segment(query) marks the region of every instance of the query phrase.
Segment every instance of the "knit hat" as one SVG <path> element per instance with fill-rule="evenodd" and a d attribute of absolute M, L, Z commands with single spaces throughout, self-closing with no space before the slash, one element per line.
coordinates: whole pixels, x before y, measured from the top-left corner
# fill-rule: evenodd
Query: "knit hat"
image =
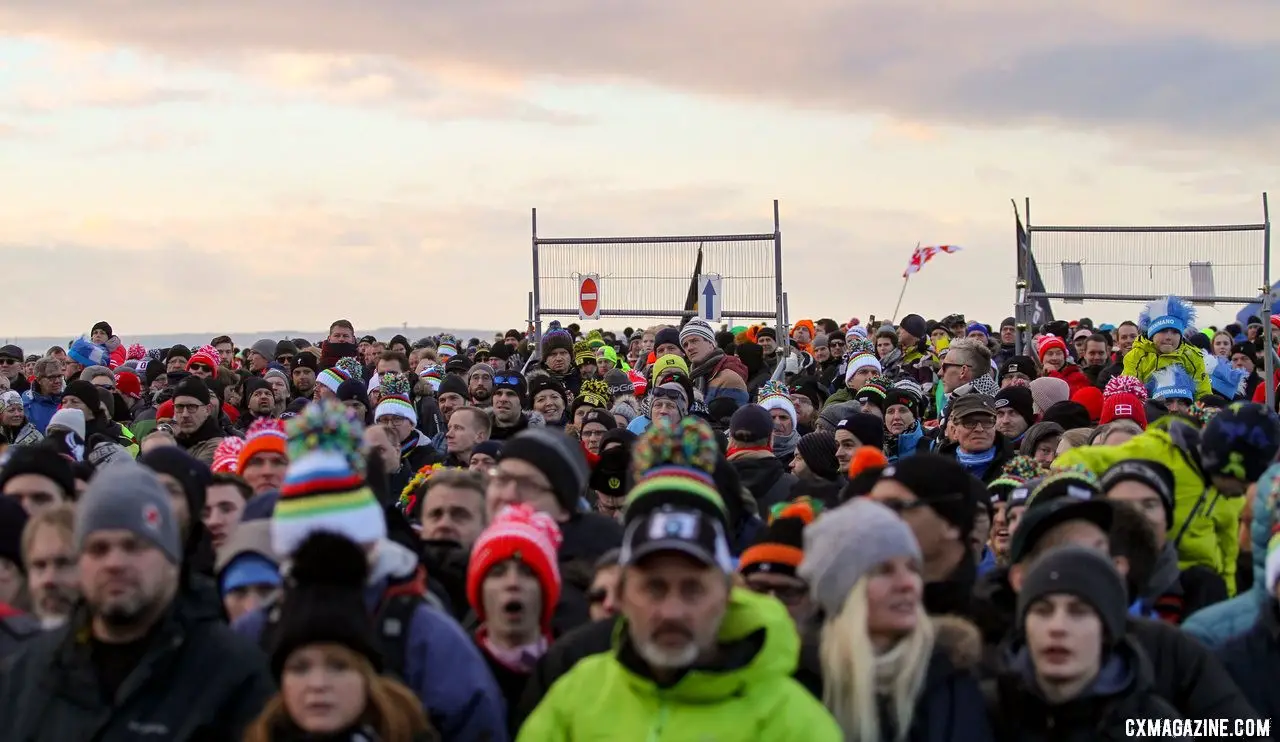
<path fill-rule="evenodd" d="M 44 446 L 12 446 L 6 452 L 6 456 L 0 468 L 0 493 L 8 481 L 15 477 L 26 474 L 33 474 L 45 477 L 54 482 L 62 492 L 65 498 L 71 498 L 75 493 L 75 476 L 70 462 L 53 450 Z"/>
<path fill-rule="evenodd" d="M 557 553 L 563 539 L 560 529 L 551 517 L 525 504 L 504 507 L 476 540 L 468 564 L 466 581 L 467 599 L 481 624 L 486 620 L 486 608 L 482 595 L 482 587 L 487 574 L 497 565 L 510 559 L 516 559 L 531 570 L 538 581 L 542 592 L 541 626 L 544 633 L 550 635 L 552 618 L 559 600 L 561 587 Z"/>
<path fill-rule="evenodd" d="M 1195 320 L 1196 313 L 1194 307 L 1180 298 L 1172 295 L 1149 303 L 1139 312 L 1138 323 L 1139 328 L 1148 339 L 1167 328 L 1176 330 L 1185 336 Z"/>
<path fill-rule="evenodd" d="M 239 460 L 241 452 L 245 445 L 245 440 L 236 436 L 227 436 L 222 439 L 215 450 L 211 469 L 213 473 L 222 472 L 236 474 L 240 472 Z"/>
<path fill-rule="evenodd" d="M 804 530 L 803 559 L 797 571 L 798 576 L 808 582 L 811 596 L 828 617 L 839 614 L 847 598 L 859 581 L 878 565 L 895 558 L 906 557 L 918 562 L 922 560 L 920 549 L 912 530 L 899 516 L 886 506 L 867 498 L 857 498 L 827 512 Z"/>
<path fill-rule="evenodd" d="M 679 331 L 679 342 L 683 348 L 683 341 L 690 337 L 699 337 L 714 345 L 716 344 L 715 335 L 715 331 L 707 321 L 697 317 L 693 317 Z"/>
<path fill-rule="evenodd" d="M 1000 390 L 994 397 L 996 410 L 1010 408 L 1020 416 L 1029 427 L 1035 422 L 1034 402 L 1030 387 L 1012 386 Z"/>
<path fill-rule="evenodd" d="M 648 382 L 645 375 L 634 369 L 629 369 L 626 373 L 632 384 L 632 393 L 638 397 L 644 396 L 647 391 L 648 386 Z"/>
<path fill-rule="evenodd" d="M 277 554 L 287 558 L 315 531 L 331 531 L 345 536 L 360 544 L 376 543 L 386 537 L 386 521 L 381 507 L 364 479 L 365 461 L 359 451 L 365 426 L 344 406 L 332 400 L 309 404 L 299 415 L 286 422 L 290 462 L 272 518 L 272 545 Z"/>
<path fill-rule="evenodd" d="M 666 373 L 670 371 L 678 371 L 688 376 L 690 372 L 687 362 L 679 356 L 673 355 L 665 355 L 656 359 L 649 371 L 650 379 L 650 383 L 656 385 L 661 377 Z"/>
<path fill-rule="evenodd" d="M 1062 426 L 1064 430 L 1068 430 L 1092 427 L 1092 422 L 1088 411 L 1082 404 L 1072 401 L 1066 401 L 1054 404 L 1042 413 L 1041 418 L 1042 422 L 1055 422 Z"/>
<path fill-rule="evenodd" d="M 1114 514 L 1112 503 L 1104 499 L 1078 499 L 1074 496 L 1053 494 L 1073 485 L 1060 483 L 1054 485 L 1050 491 L 1043 491 L 1039 497 L 1033 493 L 1041 488 L 1041 481 L 1034 480 L 1025 486 L 1031 492 L 1025 498 L 1027 508 L 1011 537 L 1009 555 L 1012 564 L 1020 563 L 1029 555 L 1041 538 L 1056 526 L 1074 520 L 1079 520 L 1091 523 L 1109 533 Z M 1011 494 L 1010 507 L 1016 506 L 1017 489 Z"/>
<path fill-rule="evenodd" d="M 465 401 L 469 399 L 469 391 L 465 382 L 458 376 L 454 374 L 446 374 L 437 391 L 437 398 L 440 398 L 447 394 L 457 394 Z"/>
<path fill-rule="evenodd" d="M 573 345 L 573 349 L 574 365 L 579 367 L 585 365 L 597 365 L 597 357 L 593 349 L 587 341 L 579 341 Z"/>
<path fill-rule="evenodd" d="M 366 657 L 378 673 L 384 665 L 373 620 L 364 602 L 364 592 L 369 572 L 368 559 L 361 545 L 338 533 L 321 530 L 308 535 L 293 552 L 283 597 L 279 605 L 279 620 L 270 649 L 271 666 L 276 679 L 280 678 L 288 657 L 297 649 L 320 643 L 338 644 Z"/>
<path fill-rule="evenodd" d="M 1178 399 L 1194 400 L 1196 396 L 1196 385 L 1187 372 L 1181 365 L 1173 365 L 1161 368 L 1154 372 L 1147 383 L 1152 398 L 1161 400 Z"/>
<path fill-rule="evenodd" d="M 191 371 L 193 366 L 198 365 L 204 365 L 211 371 L 215 371 L 219 368 L 220 362 L 220 357 L 216 349 L 211 346 L 204 346 L 194 353 L 188 361 L 185 367 L 186 371 Z"/>
<path fill-rule="evenodd" d="M 1280 419 L 1260 404 L 1236 402 L 1229 405 L 1214 416 L 1201 432 L 1200 447 L 1201 463 L 1205 473 L 1211 477 L 1219 475 L 1233 477 L 1247 483 L 1256 482 L 1275 459 L 1280 443 Z"/>
<path fill-rule="evenodd" d="M 201 378 L 193 376 L 189 376 L 181 381 L 173 390 L 173 399 L 176 400 L 180 397 L 190 397 L 195 399 L 200 403 L 205 405 L 210 404 L 212 397 L 208 385 Z"/>
<path fill-rule="evenodd" d="M 74 543 L 77 552 L 82 552 L 86 537 L 95 532 L 105 530 L 125 530 L 155 546 L 170 562 L 176 565 L 182 562 L 183 546 L 178 523 L 171 505 L 168 492 L 155 474 L 149 469 L 131 461 L 100 470 L 90 481 L 88 488 L 77 503 L 74 533 Z"/>
<path fill-rule="evenodd" d="M 766 383 L 759 389 L 758 405 L 768 411 L 779 409 L 785 411 L 791 419 L 793 427 L 798 424 L 796 409 L 790 398 L 790 389 L 780 382 L 771 381 Z"/>
<path fill-rule="evenodd" d="M 1127 481 L 1139 482 L 1154 491 L 1160 498 L 1165 508 L 1166 530 L 1172 529 L 1175 506 L 1174 492 L 1175 488 L 1175 480 L 1170 468 L 1156 461 L 1140 459 L 1131 459 L 1118 462 L 1110 467 L 1102 476 L 1100 482 L 1100 490 L 1105 494 L 1118 484 Z"/>
<path fill-rule="evenodd" d="M 588 406 L 608 409 L 612 403 L 612 398 L 609 392 L 608 386 L 602 379 L 586 379 L 581 382 L 579 392 L 572 404 L 573 411 L 583 406 Z"/>
<path fill-rule="evenodd" d="M 402 418 L 410 421 L 411 425 L 416 426 L 418 421 L 417 414 L 410 398 L 410 386 L 407 375 L 392 372 L 382 375 L 379 386 L 380 400 L 375 410 L 374 417 L 375 422 L 385 416 L 393 416 Z"/>
<path fill-rule="evenodd" d="M 739 560 L 738 569 L 739 573 L 747 575 L 759 572 L 795 576 L 803 560 L 804 533 L 806 526 L 812 522 L 812 518 L 806 519 L 802 517 L 783 517 L 774 520 L 761 530 L 754 544 L 743 552 Z"/>
<path fill-rule="evenodd" d="M 577 509 L 579 500 L 587 488 L 589 473 L 584 453 L 580 444 L 561 430 L 552 428 L 528 428 L 504 442 L 501 460 L 520 460 L 532 465 L 547 478 L 558 503 L 567 511 L 572 512 Z"/>
<path fill-rule="evenodd" d="M 833 434 L 826 431 L 816 431 L 801 436 L 797 443 L 796 452 L 803 460 L 806 466 L 817 476 L 825 480 L 834 481 L 839 477 L 839 466 L 836 456 L 838 445 Z"/>
<path fill-rule="evenodd" d="M 665 417 L 655 421 L 636 442 L 632 451 L 632 470 L 634 484 L 627 496 L 625 516 L 628 522 L 665 504 L 680 509 L 694 509 L 718 519 L 724 524 L 728 523 L 727 509 L 715 482 L 714 473 L 722 456 L 714 433 L 706 422 L 694 417 L 687 417 L 675 424 Z"/>
<path fill-rule="evenodd" d="M 446 360 L 458 354 L 458 349 L 460 344 L 457 338 L 449 334 L 442 334 L 439 338 L 437 348 L 437 357 L 442 360 Z"/>
<path fill-rule="evenodd" d="M 1003 362 L 999 370 L 999 373 L 1002 380 L 1006 377 L 1015 374 L 1019 374 L 1026 377 L 1029 380 L 1034 380 L 1039 376 L 1037 367 L 1035 361 L 1031 358 L 1027 356 L 1014 356 Z"/>
<path fill-rule="evenodd" d="M 537 373 L 529 376 L 527 380 L 528 394 L 530 400 L 535 399 L 540 392 L 549 390 L 555 393 L 559 396 L 566 407 L 568 406 L 567 391 L 563 384 L 549 375 L 544 373 Z"/>
<path fill-rule="evenodd" d="M 624 497 L 628 490 L 628 470 L 630 463 L 630 449 L 625 446 L 615 446 L 601 452 L 595 466 L 591 472 L 589 484 L 592 490 L 614 497 Z"/>
<path fill-rule="evenodd" d="M 22 534 L 28 521 L 28 516 L 25 510 L 16 498 L 5 496 L 0 496 L 0 560 L 7 560 L 16 566 L 20 573 L 25 574 L 26 570 L 22 554 L 21 541 Z"/>
<path fill-rule="evenodd" d="M 1071 595 L 1090 605 L 1098 615 L 1104 630 L 1104 643 L 1109 647 L 1119 643 L 1124 636 L 1129 604 L 1125 582 L 1110 560 L 1093 550 L 1073 545 L 1052 550 L 1028 570 L 1017 598 L 1017 630 L 1024 633 L 1028 610 L 1039 600 L 1057 594 Z"/>
<path fill-rule="evenodd" d="M 98 409 L 100 405 L 100 400 L 97 387 L 88 381 L 77 379 L 66 384 L 63 397 L 75 397 L 85 404 L 98 415 Z"/>
<path fill-rule="evenodd" d="M 1075 402 L 1083 406 L 1088 413 L 1088 416 L 1091 423 L 1097 423 L 1103 411 L 1103 392 L 1097 388 L 1089 385 L 1078 390 L 1072 395 L 1071 401 Z"/>
<path fill-rule="evenodd" d="M 828 335 L 820 333 L 812 338 L 811 345 L 815 350 L 818 348 L 829 347 Z"/>
<path fill-rule="evenodd" d="M 241 473 L 253 457 L 262 453 L 276 453 L 287 457 L 287 439 L 283 421 L 271 418 L 259 418 L 252 423 L 248 429 L 240 451 L 238 455 L 235 471 Z"/>
<path fill-rule="evenodd" d="M 86 437 L 86 421 L 83 411 L 77 408 L 61 408 L 54 413 L 46 427 L 46 431 L 52 428 L 60 428 L 73 432 L 82 438 Z"/>
<path fill-rule="evenodd" d="M 1056 403 L 1070 400 L 1070 388 L 1068 382 L 1060 378 L 1052 377 L 1043 377 L 1032 380 L 1029 385 L 1036 409 L 1042 413 Z"/>
<path fill-rule="evenodd" d="M 274 361 L 277 344 L 276 340 L 266 339 L 261 339 L 251 346 L 251 353 L 255 353 L 270 361 Z"/>
<path fill-rule="evenodd" d="M 275 377 L 282 379 L 287 384 L 290 380 L 289 372 L 288 374 L 281 365 L 275 362 L 273 362 L 265 371 L 262 377 L 265 381 Z"/>
<path fill-rule="evenodd" d="M 874 344 L 867 340 L 860 339 L 849 341 L 845 355 L 846 363 L 845 380 L 847 384 L 861 368 L 874 368 L 877 374 L 881 374 L 883 370 L 880 362 L 875 353 Z"/>
<path fill-rule="evenodd" d="M 135 400 L 140 398 L 142 390 L 141 383 L 137 374 L 123 369 L 114 375 L 114 381 L 118 392 L 125 398 Z"/>
<path fill-rule="evenodd" d="M 768 440 L 774 431 L 773 422 L 767 410 L 757 405 L 748 405 L 739 408 L 732 414 L 727 430 L 731 447 L 735 441 L 743 443 Z"/>
<path fill-rule="evenodd" d="M 972 495 L 974 491 L 973 478 L 956 460 L 931 453 L 919 453 L 899 460 L 883 470 L 882 479 L 892 480 L 903 486 L 929 507 L 941 518 L 957 528 L 963 536 L 971 533 L 976 513 L 977 504 Z"/>
<path fill-rule="evenodd" d="M 841 420 L 836 426 L 836 431 L 847 431 L 863 446 L 869 446 L 882 449 L 884 440 L 883 423 L 879 417 L 870 413 L 856 412 Z"/>
<path fill-rule="evenodd" d="M 887 389 L 892 388 L 891 380 L 883 376 L 875 376 L 865 382 L 853 395 L 854 399 L 862 403 L 864 408 L 870 406 L 884 411 L 887 395 Z"/>
<path fill-rule="evenodd" d="M 126 350 L 126 360 L 144 360 L 147 356 L 147 350 L 145 346 L 139 343 L 129 344 Z"/>
<path fill-rule="evenodd" d="M 586 425 L 590 423 L 595 423 L 604 427 L 606 431 L 616 429 L 618 423 L 610 411 L 600 408 L 593 408 L 584 416 L 581 427 L 585 429 Z"/>
<path fill-rule="evenodd" d="M 73 361 L 83 366 L 108 366 L 110 354 L 105 345 L 94 344 L 87 337 L 80 337 L 71 342 L 67 350 L 68 357 Z"/>
<path fill-rule="evenodd" d="M 528 383 L 524 376 L 518 371 L 507 371 L 494 374 L 494 390 L 505 389 L 515 392 L 519 399 L 522 407 L 528 407 Z"/>
<path fill-rule="evenodd" d="M 635 393 L 634 385 L 627 372 L 616 368 L 606 374 L 604 379 L 609 388 L 610 394 L 614 396 L 631 395 Z"/>
<path fill-rule="evenodd" d="M 1069 353 L 1066 344 L 1063 339 L 1055 335 L 1043 335 L 1037 339 L 1036 344 L 1037 357 L 1042 364 L 1044 361 L 1044 357 L 1047 351 L 1055 348 L 1061 350 L 1065 356 Z"/>
<path fill-rule="evenodd" d="M 910 335 L 918 339 L 924 338 L 928 336 L 926 321 L 919 314 L 907 314 L 899 323 L 899 328 L 905 331 Z"/>

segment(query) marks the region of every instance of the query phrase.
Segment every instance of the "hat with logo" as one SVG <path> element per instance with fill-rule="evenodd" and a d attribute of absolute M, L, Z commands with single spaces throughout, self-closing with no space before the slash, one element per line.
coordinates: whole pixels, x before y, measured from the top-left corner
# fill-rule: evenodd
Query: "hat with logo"
<path fill-rule="evenodd" d="M 1001 365 L 999 372 L 1002 379 L 1013 374 L 1018 374 L 1024 376 L 1029 380 L 1035 380 L 1038 376 L 1038 372 L 1036 363 L 1030 356 L 1012 356 Z"/>
<path fill-rule="evenodd" d="M 633 565 L 648 556 L 660 553 L 679 553 L 690 557 L 709 567 L 715 567 L 726 573 L 733 572 L 733 562 L 723 521 L 700 510 L 665 504 L 626 524 L 618 563 L 626 566 Z"/>
<path fill-rule="evenodd" d="M 1103 499 L 1082 500 L 1071 497 L 1038 498 L 1031 494 L 1027 499 L 1028 506 L 1013 535 L 1010 545 L 1010 563 L 1018 563 L 1028 556 L 1042 537 L 1056 526 L 1074 520 L 1082 520 L 1093 524 L 1103 531 L 1110 531 L 1114 511 L 1110 502 Z M 1015 506 L 1011 494 L 1010 506 Z"/>
<path fill-rule="evenodd" d="M 952 420 L 958 421 L 970 416 L 980 414 L 995 418 L 997 409 L 996 401 L 993 397 L 983 394 L 964 394 L 952 401 L 947 410 L 947 417 Z"/>
<path fill-rule="evenodd" d="M 1029 426 L 1035 422 L 1034 401 L 1030 389 L 1022 386 L 1011 386 L 1001 389 L 994 397 L 994 405 L 996 410 L 1008 408 L 1017 413 Z"/>
<path fill-rule="evenodd" d="M 171 563 L 179 564 L 182 559 L 183 548 L 179 528 L 167 491 L 156 475 L 149 469 L 130 460 L 99 470 L 91 480 L 87 489 L 76 505 L 74 540 L 77 551 L 81 551 L 87 537 L 98 531 L 111 530 L 127 531 L 157 548 Z"/>

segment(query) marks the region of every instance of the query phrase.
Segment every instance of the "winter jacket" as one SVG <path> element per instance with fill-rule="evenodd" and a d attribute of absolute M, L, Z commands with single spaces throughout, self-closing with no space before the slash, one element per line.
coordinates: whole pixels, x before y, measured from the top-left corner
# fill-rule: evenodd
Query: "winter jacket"
<path fill-rule="evenodd" d="M 1153 680 L 1155 691 L 1185 718 L 1249 718 L 1256 716 L 1244 696 L 1208 648 L 1178 628 L 1162 621 L 1131 617 L 1126 624 L 1126 636 L 1141 648 L 1154 669 Z M 1004 662 L 1003 646 L 1014 634 L 1016 595 L 1008 583 L 1006 570 L 998 569 L 981 580 L 974 592 L 972 616 L 982 633 L 984 666 L 988 673 L 998 673 Z"/>
<path fill-rule="evenodd" d="M 1219 646 L 1234 636 L 1244 633 L 1256 623 L 1260 609 L 1269 598 L 1265 583 L 1266 554 L 1274 517 L 1270 503 L 1280 478 L 1280 465 L 1273 465 L 1260 478 L 1254 498 L 1250 535 L 1252 547 L 1253 586 L 1249 591 L 1224 602 L 1209 606 L 1188 616 L 1180 626 L 1183 630 L 1210 646 Z"/>
<path fill-rule="evenodd" d="M 1024 742 L 1056 741 L 1065 742 L 1092 742 L 1096 740 L 1119 740 L 1128 738 L 1126 723 L 1130 720 L 1178 719 L 1182 718 L 1170 704 L 1156 693 L 1153 687 L 1153 669 L 1140 647 L 1130 640 L 1125 640 L 1104 657 L 1103 665 L 1094 681 L 1075 698 L 1064 703 L 1049 703 L 1038 687 L 1028 649 L 1023 644 L 1009 647 L 1005 665 L 995 682 L 995 701 L 991 716 L 1000 740 Z"/>
<path fill-rule="evenodd" d="M 1207 567 L 1197 565 L 1184 570 L 1179 569 L 1176 550 L 1171 543 L 1167 543 L 1159 555 L 1151 575 L 1139 596 L 1139 609 L 1142 615 L 1151 614 L 1174 625 L 1179 625 L 1188 616 L 1200 609 L 1227 600 L 1227 589 L 1221 577 Z"/>
<path fill-rule="evenodd" d="M 749 402 L 749 395 L 746 383 L 749 374 L 744 363 L 735 356 L 726 355 L 723 351 L 716 349 L 708 359 L 690 369 L 695 389 L 701 396 L 705 404 L 709 404 L 715 399 L 722 396 L 734 399 L 741 407 Z"/>
<path fill-rule="evenodd" d="M 178 434 L 177 443 L 193 457 L 211 466 L 216 449 L 225 436 L 217 418 L 209 417 L 201 427 L 189 435 Z"/>
<path fill-rule="evenodd" d="M 797 667 L 800 640 L 781 602 L 735 587 L 717 637 L 721 648 L 715 667 L 692 667 L 671 686 L 660 687 L 634 649 L 624 626 L 618 625 L 612 651 L 586 657 L 558 680 L 521 727 L 519 742 L 569 742 L 573 740 L 641 740 L 660 742 L 701 738 L 811 742 L 841 742 L 843 737 L 837 724 L 820 702 L 791 677 Z M 592 710 L 584 711 L 584 699 L 590 699 Z"/>
<path fill-rule="evenodd" d="M 1259 613 L 1258 620 L 1250 630 L 1229 640 L 1216 650 L 1216 654 L 1255 710 L 1260 716 L 1280 720 L 1280 608 L 1275 599 L 1269 598 Z"/>
<path fill-rule="evenodd" d="M 758 512 L 768 512 L 773 505 L 789 500 L 792 488 L 797 480 L 795 476 L 787 472 L 781 461 L 770 452 L 749 450 L 731 453 L 728 459 L 731 466 L 737 471 L 742 483 L 752 495 L 758 505 Z"/>
<path fill-rule="evenodd" d="M 924 438 L 924 432 L 921 424 L 918 419 L 911 428 L 898 435 L 894 436 L 886 431 L 883 451 L 890 464 L 914 454 L 918 451 L 924 451 L 927 447 L 927 440 L 922 448 L 921 443 Z"/>
<path fill-rule="evenodd" d="M 502 695 L 475 645 L 453 618 L 424 602 L 413 614 L 405 642 L 404 683 L 420 698 L 443 742 L 502 742 L 507 739 L 505 706 Z M 403 547 L 388 541 L 380 543 L 373 579 L 366 589 L 366 602 L 371 614 L 375 612 L 393 577 L 404 578 L 417 568 L 417 557 Z M 238 618 L 233 627 L 236 632 L 258 642 L 266 623 L 266 606 Z"/>
<path fill-rule="evenodd" d="M 1062 369 L 1045 373 L 1046 377 L 1062 379 L 1068 383 L 1070 395 L 1072 395 L 1081 390 L 1093 386 L 1094 382 L 1081 371 L 1080 367 L 1074 364 L 1067 364 Z"/>
<path fill-rule="evenodd" d="M 1160 369 L 1176 365 L 1181 365 L 1195 384 L 1197 399 L 1212 393 L 1212 387 L 1201 350 L 1195 346 L 1185 341 L 1172 353 L 1160 354 L 1153 342 L 1140 335 L 1135 341 L 1133 347 L 1125 356 L 1123 362 L 1123 375 L 1135 377 L 1145 384 L 1149 381 L 1154 373 Z"/>
<path fill-rule="evenodd" d="M 26 422 L 18 428 L 5 427 L 0 433 L 0 437 L 7 443 L 15 446 L 34 445 L 43 440 L 44 436 L 31 422 Z"/>
<path fill-rule="evenodd" d="M 1116 446 L 1092 446 L 1078 447 L 1064 453 L 1054 461 L 1054 468 L 1082 466 L 1100 476 L 1115 463 L 1132 458 L 1161 462 L 1173 472 L 1175 479 L 1175 508 L 1170 538 L 1177 546 L 1180 558 L 1179 566 L 1184 569 L 1197 564 L 1211 568 L 1222 577 L 1230 592 L 1234 590 L 1236 558 L 1239 548 L 1237 533 L 1230 525 L 1233 513 L 1236 518 L 1243 506 L 1243 498 L 1233 502 L 1219 494 L 1208 482 L 1201 469 L 1199 458 L 1199 431 L 1189 423 L 1171 419 L 1165 426 L 1152 426 L 1142 434 Z M 1220 508 L 1229 509 L 1221 515 L 1214 514 Z"/>
<path fill-rule="evenodd" d="M 60 407 L 61 394 L 53 395 L 44 395 L 36 394 L 34 388 L 23 394 L 24 412 L 27 420 L 41 433 L 45 433 L 50 420 Z"/>
<path fill-rule="evenodd" d="M 256 717 L 275 690 L 265 655 L 255 646 L 234 635 L 217 615 L 201 609 L 195 604 L 177 600 L 162 620 L 146 654 L 121 686 L 114 700 L 104 699 L 93 660 L 87 609 L 80 607 L 65 627 L 42 634 L 29 642 L 13 660 L 8 673 L 0 673 L 0 711 L 5 739 L 14 742 L 62 742 L 68 740 L 93 740 L 97 742 L 132 742 L 141 739 L 209 742 L 240 739 L 244 728 Z"/>
<path fill-rule="evenodd" d="M 508 427 L 500 427 L 494 422 L 489 439 L 501 441 L 510 438 L 527 429 L 545 428 L 545 422 L 541 414 L 533 411 L 525 411 L 514 426 Z"/>
<path fill-rule="evenodd" d="M 25 642 L 39 634 L 41 630 L 39 622 L 35 617 L 21 612 L 3 603 L 0 603 L 0 661 L 17 652 Z"/>

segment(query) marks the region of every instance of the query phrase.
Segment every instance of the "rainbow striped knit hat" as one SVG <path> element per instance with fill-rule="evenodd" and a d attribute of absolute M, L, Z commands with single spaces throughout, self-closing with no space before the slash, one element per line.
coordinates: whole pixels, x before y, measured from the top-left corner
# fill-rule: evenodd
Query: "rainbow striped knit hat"
<path fill-rule="evenodd" d="M 284 558 L 290 555 L 313 533 L 323 531 L 342 535 L 359 544 L 368 545 L 386 539 L 386 516 L 364 477 L 365 462 L 360 450 L 364 426 L 345 406 L 335 401 L 327 400 L 310 404 L 286 424 L 290 462 L 270 524 L 273 550 Z"/>
<path fill-rule="evenodd" d="M 673 505 L 699 510 L 728 524 L 727 508 L 714 480 L 714 472 L 721 458 L 720 450 L 713 431 L 706 422 L 698 418 L 686 417 L 677 424 L 665 418 L 655 421 L 635 443 L 632 453 L 632 475 L 635 483 L 627 494 L 624 520 L 628 522 L 663 505 Z"/>
<path fill-rule="evenodd" d="M 400 417 L 410 421 L 412 425 L 416 426 L 418 422 L 416 411 L 410 397 L 411 390 L 407 376 L 399 373 L 389 373 L 382 375 L 380 381 L 380 400 L 375 409 L 374 421 L 379 420 L 385 416 L 391 416 Z"/>

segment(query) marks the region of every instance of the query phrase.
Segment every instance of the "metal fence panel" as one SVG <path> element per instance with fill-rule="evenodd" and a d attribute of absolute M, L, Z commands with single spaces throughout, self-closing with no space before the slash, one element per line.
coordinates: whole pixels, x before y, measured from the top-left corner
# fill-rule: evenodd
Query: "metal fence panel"
<path fill-rule="evenodd" d="M 629 237 L 540 237 L 537 233 L 537 212 L 533 210 L 533 254 L 534 290 L 531 299 L 534 324 L 540 337 L 543 318 L 578 317 L 579 276 L 586 274 L 599 275 L 600 317 L 679 319 L 690 314 L 685 311 L 691 282 L 697 273 L 721 275 L 721 314 L 724 319 L 772 320 L 782 327 L 781 240 L 776 201 L 774 205 L 774 231 L 769 233 L 693 236 Z"/>

